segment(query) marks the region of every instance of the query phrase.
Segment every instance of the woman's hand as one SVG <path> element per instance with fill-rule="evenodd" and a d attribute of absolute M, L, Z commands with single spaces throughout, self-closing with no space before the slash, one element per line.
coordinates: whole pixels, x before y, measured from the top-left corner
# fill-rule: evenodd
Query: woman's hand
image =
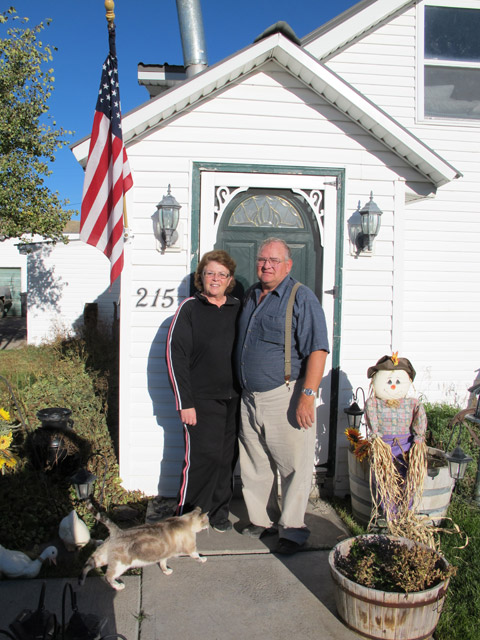
<path fill-rule="evenodd" d="M 188 409 L 183 409 L 179 411 L 180 417 L 183 423 L 190 426 L 195 426 L 197 422 L 196 413 L 196 412 L 195 408 L 190 408 Z"/>

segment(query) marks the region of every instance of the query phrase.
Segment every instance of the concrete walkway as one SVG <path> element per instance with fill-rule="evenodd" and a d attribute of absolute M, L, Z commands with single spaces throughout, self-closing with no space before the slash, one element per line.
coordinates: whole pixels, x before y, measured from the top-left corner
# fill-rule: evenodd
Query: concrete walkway
<path fill-rule="evenodd" d="M 198 551 L 208 559 L 203 565 L 187 557 L 172 559 L 168 564 L 173 570 L 172 576 L 165 576 L 156 565 L 144 568 L 141 575 L 124 576 L 125 589 L 119 593 L 112 590 L 102 578 L 88 578 L 83 588 L 78 587 L 75 580 L 50 579 L 46 581 L 45 607 L 61 620 L 62 596 L 65 583 L 70 582 L 77 596 L 78 611 L 82 614 L 93 614 L 106 619 L 102 635 L 119 633 L 129 640 L 194 640 L 206 638 L 210 640 L 290 640 L 297 637 L 307 640 L 358 640 L 359 636 L 346 628 L 337 616 L 328 564 L 329 549 L 339 540 L 349 536 L 344 526 L 330 506 L 320 501 L 311 505 L 307 517 L 307 523 L 312 532 L 306 549 L 293 556 L 274 555 L 270 550 L 276 539 L 256 540 L 241 535 L 238 531 L 247 523 L 243 501 L 233 500 L 231 518 L 234 523 L 233 531 L 221 534 L 210 529 L 197 535 Z M 5 629 L 23 609 L 36 609 L 43 580 L 0 580 L 0 629 Z M 70 600 L 68 596 L 65 618 L 67 622 L 71 615 Z"/>

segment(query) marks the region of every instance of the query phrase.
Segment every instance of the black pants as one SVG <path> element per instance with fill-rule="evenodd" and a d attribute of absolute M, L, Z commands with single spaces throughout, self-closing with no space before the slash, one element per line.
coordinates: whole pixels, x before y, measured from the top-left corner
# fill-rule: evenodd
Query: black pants
<path fill-rule="evenodd" d="M 225 400 L 195 399 L 197 422 L 195 426 L 184 425 L 185 453 L 178 502 L 177 514 L 180 515 L 200 506 L 204 512 L 208 512 L 210 523 L 214 524 L 228 518 L 230 501 L 233 493 L 233 473 L 238 455 L 237 435 L 238 431 L 238 398 Z"/>

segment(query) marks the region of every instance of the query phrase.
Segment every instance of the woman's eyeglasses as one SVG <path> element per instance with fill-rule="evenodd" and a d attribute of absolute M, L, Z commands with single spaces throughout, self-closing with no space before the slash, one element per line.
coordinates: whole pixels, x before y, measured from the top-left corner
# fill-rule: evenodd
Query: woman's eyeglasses
<path fill-rule="evenodd" d="M 212 278 L 216 277 L 221 280 L 224 280 L 230 277 L 230 274 L 229 274 L 222 272 L 204 271 L 203 276 L 207 278 Z"/>

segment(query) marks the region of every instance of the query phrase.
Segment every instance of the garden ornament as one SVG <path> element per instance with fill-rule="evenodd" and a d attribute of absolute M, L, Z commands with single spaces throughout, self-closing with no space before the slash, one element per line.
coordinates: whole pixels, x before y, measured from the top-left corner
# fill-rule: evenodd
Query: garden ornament
<path fill-rule="evenodd" d="M 423 483 L 427 469 L 427 449 L 425 441 L 427 422 L 424 406 L 416 398 L 407 396 L 416 374 L 411 362 L 406 358 L 398 358 L 398 352 L 390 356 L 384 356 L 378 360 L 376 364 L 368 368 L 367 375 L 371 380 L 371 392 L 365 406 L 365 415 L 371 443 L 371 466 L 375 491 L 372 491 L 376 517 L 381 507 L 389 528 L 401 526 L 413 518 L 415 508 L 421 498 Z M 389 531 L 392 533 L 405 534 L 405 529 Z"/>
<path fill-rule="evenodd" d="M 37 559 L 33 560 L 24 553 L 16 550 L 9 550 L 0 545 L 0 574 L 9 578 L 35 578 L 39 573 L 42 566 L 45 561 L 55 564 L 58 552 L 56 546 L 49 546 L 43 551 Z"/>
<path fill-rule="evenodd" d="M 68 551 L 74 551 L 83 547 L 90 541 L 90 533 L 88 528 L 82 519 L 78 516 L 76 511 L 72 510 L 69 514 L 62 519 L 59 525 L 58 533 L 60 538 Z"/>

